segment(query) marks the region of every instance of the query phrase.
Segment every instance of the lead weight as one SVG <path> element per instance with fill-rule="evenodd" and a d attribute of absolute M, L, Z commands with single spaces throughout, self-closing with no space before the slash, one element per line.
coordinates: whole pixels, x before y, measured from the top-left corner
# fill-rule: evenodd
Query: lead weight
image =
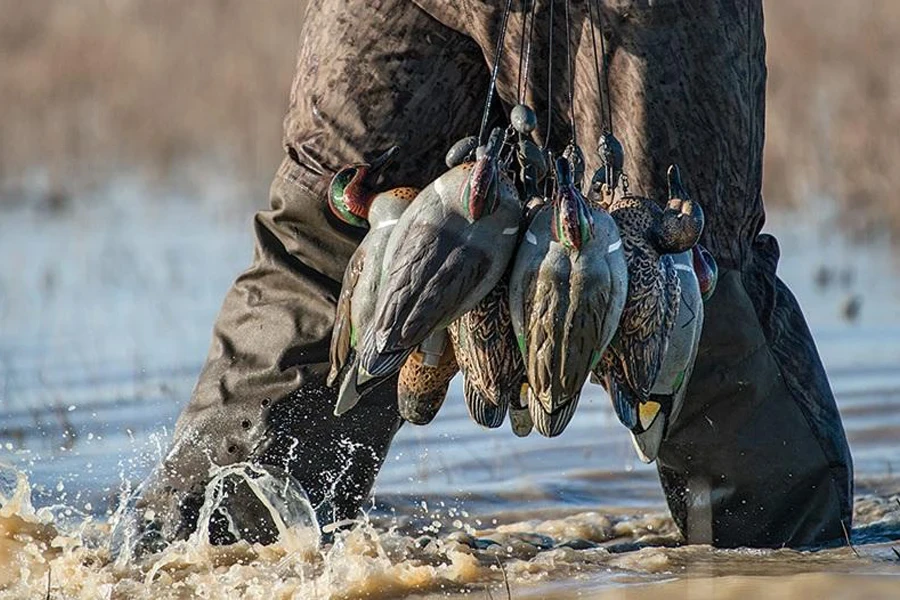
<path fill-rule="evenodd" d="M 528 106 L 521 104 L 515 105 L 510 114 L 510 121 L 516 131 L 522 134 L 527 135 L 534 131 L 537 125 L 537 118 L 533 110 Z"/>

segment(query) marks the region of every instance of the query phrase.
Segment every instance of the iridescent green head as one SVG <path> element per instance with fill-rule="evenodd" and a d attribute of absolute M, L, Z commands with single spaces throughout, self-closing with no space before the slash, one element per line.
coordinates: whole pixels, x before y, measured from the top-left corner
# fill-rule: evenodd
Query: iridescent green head
<path fill-rule="evenodd" d="M 332 179 L 328 197 L 328 204 L 333 214 L 342 221 L 352 226 L 364 228 L 368 228 L 368 217 L 371 203 L 375 196 L 374 186 L 383 168 L 393 159 L 399 149 L 395 146 L 370 163 L 366 163 L 346 166 L 337 172 Z"/>
<path fill-rule="evenodd" d="M 575 250 L 579 250 L 594 237 L 594 227 L 593 220 L 590 210 L 581 193 L 574 185 L 571 164 L 565 157 L 559 157 L 556 161 L 557 186 L 553 201 L 553 239 L 567 248 Z"/>

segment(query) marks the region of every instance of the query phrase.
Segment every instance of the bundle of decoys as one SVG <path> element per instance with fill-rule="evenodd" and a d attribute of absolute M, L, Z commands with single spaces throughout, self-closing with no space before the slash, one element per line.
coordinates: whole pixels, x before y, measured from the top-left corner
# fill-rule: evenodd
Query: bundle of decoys
<path fill-rule="evenodd" d="M 575 136 L 574 109 L 571 116 L 572 137 L 562 152 L 555 153 L 533 141 L 538 119 L 520 92 L 506 128 L 486 129 L 509 14 L 507 5 L 480 134 L 461 139 L 445 155 L 447 171 L 422 190 L 406 187 L 377 191 L 378 176 L 398 154 L 395 147 L 369 164 L 348 165 L 333 177 L 328 202 L 335 216 L 350 225 L 369 229 L 346 268 L 335 320 L 328 385 L 339 387 L 335 415 L 349 411 L 378 385 L 397 385 L 398 408 L 403 419 L 418 425 L 429 423 L 441 408 L 453 376 L 462 371 L 464 400 L 473 421 L 493 429 L 509 418 L 514 434 L 525 437 L 533 428 L 548 438 L 562 433 L 573 418 L 587 378 L 605 387 L 620 421 L 630 430 L 639 457 L 648 463 L 656 458 L 660 445 L 681 411 L 703 324 L 703 302 L 713 293 L 716 277 L 715 260 L 699 244 L 704 222 L 701 205 L 688 195 L 678 166 L 668 168 L 668 199 L 664 205 L 629 192 L 623 147 L 614 136 L 609 106 L 598 149 L 601 165 L 583 194 L 584 158 Z M 523 47 L 527 18 L 534 27 L 534 2 L 523 20 Z M 598 96 L 610 99 L 603 87 L 598 68 Z M 529 37 L 524 69 L 525 87 L 528 80 Z"/>

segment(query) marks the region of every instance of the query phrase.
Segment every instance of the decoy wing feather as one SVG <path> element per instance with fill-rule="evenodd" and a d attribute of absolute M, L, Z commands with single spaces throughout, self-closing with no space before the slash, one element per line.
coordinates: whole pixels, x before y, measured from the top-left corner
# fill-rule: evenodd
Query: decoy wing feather
<path fill-rule="evenodd" d="M 488 253 L 462 240 L 448 229 L 439 225 L 413 224 L 404 240 L 404 251 L 395 257 L 380 294 L 379 310 L 374 325 L 375 339 L 380 352 L 385 353 L 413 348 L 423 341 L 434 329 L 448 325 L 449 317 L 457 315 L 459 308 L 484 279 L 490 269 L 492 260 Z"/>
<path fill-rule="evenodd" d="M 517 347 L 512 325 L 508 300 L 508 285 L 506 280 L 501 280 L 487 296 L 473 309 L 457 320 L 455 330 L 465 336 L 464 350 L 467 382 L 476 388 L 485 399 L 496 406 L 500 404 L 502 396 L 512 388 L 518 394 L 518 384 L 524 372 L 524 363 Z"/>
<path fill-rule="evenodd" d="M 330 348 L 330 359 L 332 367 L 328 380 L 329 385 L 334 385 L 339 374 L 346 365 L 353 345 L 352 340 L 351 300 L 366 259 L 366 248 L 364 244 L 359 246 L 353 254 L 344 273 L 340 295 L 338 300 Z"/>
<path fill-rule="evenodd" d="M 533 394 L 542 401 L 549 398 L 553 392 L 554 373 L 558 368 L 558 354 L 560 344 L 556 344 L 555 337 L 560 333 L 557 318 L 565 313 L 568 303 L 568 292 L 566 282 L 556 282 L 563 285 L 555 285 L 551 278 L 544 278 L 538 271 L 526 285 L 524 314 L 525 342 L 525 367 Z M 548 410 L 552 410 L 552 406 L 544 406 Z"/>

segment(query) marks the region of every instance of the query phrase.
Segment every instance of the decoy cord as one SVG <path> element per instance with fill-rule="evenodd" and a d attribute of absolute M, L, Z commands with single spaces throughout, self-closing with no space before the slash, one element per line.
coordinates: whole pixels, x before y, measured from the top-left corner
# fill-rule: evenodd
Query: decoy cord
<path fill-rule="evenodd" d="M 555 15 L 555 0 L 550 0 L 549 38 L 548 61 L 547 90 L 547 124 L 543 149 L 546 151 L 549 146 L 551 133 L 552 119 L 553 77 L 553 59 Z"/>
<path fill-rule="evenodd" d="M 565 0 L 566 38 L 567 78 L 568 76 L 568 95 L 570 114 L 571 142 L 574 146 L 577 146 L 577 133 L 575 121 L 574 99 L 574 88 L 573 61 L 571 49 L 571 31 L 570 8 L 571 0 Z"/>
<path fill-rule="evenodd" d="M 603 130 L 611 135 L 614 134 L 611 101 L 609 89 L 609 57 L 606 51 L 604 35 L 601 18 L 601 8 L 598 0 L 588 0 L 589 16 L 595 69 L 598 91 L 598 100 L 600 104 L 602 126 Z M 596 38 L 599 36 L 596 30 L 599 26 L 600 54 L 598 55 Z M 603 61 L 602 78 L 600 68 L 601 56 Z M 604 107 L 606 113 L 604 118 Z"/>
<path fill-rule="evenodd" d="M 535 9 L 537 0 L 530 0 L 527 11 L 523 12 L 523 16 L 520 45 L 518 82 L 517 87 L 517 100 L 519 104 L 525 104 L 530 72 L 531 60 L 535 23 Z"/>
<path fill-rule="evenodd" d="M 494 62 L 488 91 L 483 114 L 479 136 L 479 144 L 486 144 L 486 132 L 493 98 L 500 65 L 503 56 L 504 44 L 508 22 L 511 10 L 512 0 L 507 0 L 501 22 L 500 30 L 494 56 Z"/>

